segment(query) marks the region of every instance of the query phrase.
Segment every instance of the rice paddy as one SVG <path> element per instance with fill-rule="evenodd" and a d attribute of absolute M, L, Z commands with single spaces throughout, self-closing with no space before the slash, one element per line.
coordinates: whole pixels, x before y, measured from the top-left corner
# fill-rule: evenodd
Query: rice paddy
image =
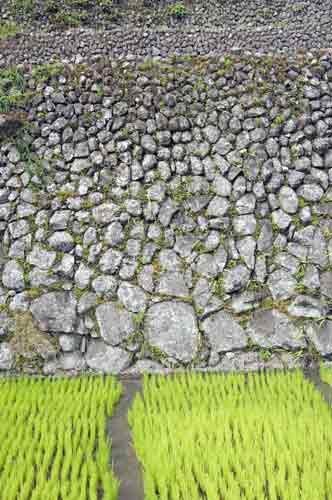
<path fill-rule="evenodd" d="M 145 377 L 143 395 L 137 395 L 129 415 L 129 422 L 132 428 L 134 445 L 144 472 L 145 500 L 264 500 L 331 500 L 332 482 L 332 421 L 330 409 L 310 382 L 305 379 L 300 371 L 290 372 L 245 374 L 229 374 L 199 375 L 183 374 L 172 377 Z"/>
<path fill-rule="evenodd" d="M 112 377 L 84 377 L 72 379 L 38 379 L 34 378 L 6 379 L 0 380 L 0 497 L 4 500 L 96 500 L 102 499 L 113 500 L 117 499 L 118 483 L 113 474 L 110 463 L 110 441 L 106 433 L 107 418 L 112 415 L 114 406 L 121 394 L 121 385 Z"/>

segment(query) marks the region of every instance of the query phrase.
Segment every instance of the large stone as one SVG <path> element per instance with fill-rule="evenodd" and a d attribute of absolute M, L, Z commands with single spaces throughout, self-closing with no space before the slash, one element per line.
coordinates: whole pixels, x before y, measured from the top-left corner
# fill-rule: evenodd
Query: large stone
<path fill-rule="evenodd" d="M 106 225 L 112 222 L 115 216 L 119 210 L 119 207 L 115 204 L 111 202 L 110 202 L 99 205 L 92 210 L 92 213 L 93 217 L 97 224 L 102 225 Z"/>
<path fill-rule="evenodd" d="M 154 347 L 167 355 L 175 358 L 184 363 L 188 363 L 194 359 L 197 353 L 198 345 L 198 329 L 194 309 L 190 304 L 172 301 L 166 301 L 161 303 L 153 304 L 148 310 L 145 317 L 145 332 L 147 341 Z"/>
<path fill-rule="evenodd" d="M 300 329 L 296 327 L 292 321 L 284 314 L 276 310 L 270 310 L 256 311 L 249 323 L 247 331 L 252 341 L 257 345 L 263 348 L 279 348 L 295 350 L 305 347 L 306 343 Z"/>
<path fill-rule="evenodd" d="M 0 344 L 0 370 L 9 370 L 13 368 L 14 362 L 14 356 L 10 346 L 7 342 L 3 342 L 1 343 Z"/>
<path fill-rule="evenodd" d="M 323 272 L 320 278 L 321 289 L 321 293 L 331 299 L 332 299 L 332 271 Z"/>
<path fill-rule="evenodd" d="M 332 356 L 332 320 L 326 320 L 321 327 L 318 324 L 311 322 L 306 325 L 305 330 L 307 336 L 321 356 Z"/>
<path fill-rule="evenodd" d="M 75 244 L 74 240 L 70 233 L 63 231 L 57 231 L 50 237 L 48 241 L 50 246 L 53 248 L 58 251 L 65 252 L 70 252 L 73 248 Z"/>
<path fill-rule="evenodd" d="M 226 312 L 221 311 L 210 316 L 201 323 L 201 328 L 206 335 L 213 352 L 224 352 L 243 349 L 247 346 L 247 335 L 241 326 Z"/>
<path fill-rule="evenodd" d="M 40 246 L 37 245 L 33 247 L 32 252 L 28 255 L 27 260 L 30 264 L 38 267 L 38 268 L 47 270 L 47 269 L 51 268 L 55 261 L 56 257 L 56 252 L 46 250 Z"/>
<path fill-rule="evenodd" d="M 111 302 L 99 305 L 96 309 L 96 317 L 101 336 L 106 343 L 115 346 L 127 339 L 135 333 L 135 327 L 132 315 L 118 304 Z"/>
<path fill-rule="evenodd" d="M 2 277 L 2 282 L 5 287 L 11 289 L 18 291 L 23 290 L 25 285 L 24 280 L 24 274 L 22 268 L 16 261 L 12 260 L 12 261 L 7 262 L 3 270 Z"/>
<path fill-rule="evenodd" d="M 288 308 L 288 313 L 294 317 L 315 318 L 321 318 L 327 313 L 327 309 L 325 304 L 318 299 L 305 295 L 298 295 L 290 305 Z"/>
<path fill-rule="evenodd" d="M 214 367 L 214 371 L 243 371 L 247 372 L 265 369 L 282 369 L 284 366 L 280 358 L 276 355 L 272 355 L 270 359 L 264 362 L 261 357 L 259 352 L 250 351 L 248 352 L 236 352 L 232 353 L 230 352 L 225 354 L 219 364 Z"/>
<path fill-rule="evenodd" d="M 130 283 L 124 282 L 120 284 L 117 294 L 120 301 L 124 306 L 128 310 L 134 313 L 137 313 L 145 310 L 147 301 L 147 297 L 145 292 L 139 287 Z"/>
<path fill-rule="evenodd" d="M 254 238 L 250 236 L 246 237 L 245 237 L 237 242 L 237 249 L 244 262 L 250 270 L 254 269 L 255 265 L 255 258 L 256 242 Z"/>
<path fill-rule="evenodd" d="M 157 287 L 157 293 L 167 295 L 178 297 L 185 297 L 189 295 L 189 290 L 186 284 L 183 274 L 179 272 L 166 272 L 161 274 L 158 286 Z"/>
<path fill-rule="evenodd" d="M 215 196 L 211 201 L 208 206 L 207 209 L 207 215 L 210 217 L 223 217 L 226 213 L 229 207 L 229 201 L 225 198 L 223 198 L 219 196 Z"/>
<path fill-rule="evenodd" d="M 288 186 L 284 186 L 280 189 L 279 196 L 280 205 L 284 212 L 285 212 L 289 214 L 294 214 L 297 212 L 298 206 L 299 205 L 298 198 L 294 190 Z"/>
<path fill-rule="evenodd" d="M 254 216 L 255 215 L 249 214 L 247 215 L 242 215 L 234 218 L 233 223 L 234 230 L 237 235 L 242 236 L 251 235 L 255 233 L 256 229 L 256 220 Z"/>
<path fill-rule="evenodd" d="M 33 301 L 30 310 L 40 329 L 44 331 L 66 333 L 75 332 L 76 322 L 77 318 L 76 311 L 76 300 L 72 294 L 67 292 L 51 292 L 43 295 Z"/>
<path fill-rule="evenodd" d="M 99 340 L 90 340 L 85 358 L 88 367 L 95 371 L 104 373 L 115 374 L 121 373 L 121 372 L 129 367 L 131 363 L 131 354 L 124 350 L 117 347 L 110 346 Z"/>
<path fill-rule="evenodd" d="M 272 295 L 274 300 L 284 300 L 288 299 L 294 295 L 297 283 L 295 279 L 291 276 L 289 272 L 281 269 L 275 271 L 269 276 L 268 281 L 268 287 Z"/>
<path fill-rule="evenodd" d="M 242 289 L 248 282 L 250 278 L 250 273 L 249 269 L 245 266 L 240 264 L 231 269 L 226 269 L 224 273 L 224 289 L 226 293 L 231 293 Z"/>

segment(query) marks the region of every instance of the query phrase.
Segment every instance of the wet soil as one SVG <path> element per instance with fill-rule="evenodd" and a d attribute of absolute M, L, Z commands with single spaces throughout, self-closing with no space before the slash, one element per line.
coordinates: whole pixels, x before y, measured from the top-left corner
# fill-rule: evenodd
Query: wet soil
<path fill-rule="evenodd" d="M 116 407 L 113 415 L 109 422 L 108 429 L 109 434 L 112 440 L 112 463 L 115 476 L 120 480 L 119 496 L 117 500 L 144 500 L 144 493 L 142 477 L 143 477 L 142 470 L 136 456 L 131 437 L 131 431 L 128 422 L 128 411 L 131 406 L 136 393 L 141 390 L 142 385 L 140 379 L 128 379 L 122 381 L 123 387 L 123 394 L 119 402 Z"/>

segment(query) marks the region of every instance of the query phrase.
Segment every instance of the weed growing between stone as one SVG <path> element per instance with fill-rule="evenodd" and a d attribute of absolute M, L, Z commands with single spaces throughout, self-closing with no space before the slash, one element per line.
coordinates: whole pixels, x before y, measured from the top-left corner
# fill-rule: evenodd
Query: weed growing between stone
<path fill-rule="evenodd" d="M 183 374 L 172 377 L 145 377 L 143 396 L 137 395 L 129 415 L 136 451 L 144 469 L 145 500 L 219 499 L 226 500 L 249 499 L 294 500 L 330 499 L 332 472 L 332 448 L 331 415 L 328 407 L 311 384 L 298 371 L 290 373 L 249 374 L 247 380 L 244 374 L 216 375 Z"/>
<path fill-rule="evenodd" d="M 8 500 L 43 500 L 47 499 L 70 500 L 95 500 L 103 498 L 110 500 L 117 498 L 118 483 L 114 476 L 110 467 L 110 443 L 106 433 L 106 419 L 112 414 L 113 409 L 121 394 L 121 385 L 112 377 L 84 377 L 72 379 L 56 379 L 50 380 L 25 378 L 0 380 L 0 484 L 1 498 Z"/>

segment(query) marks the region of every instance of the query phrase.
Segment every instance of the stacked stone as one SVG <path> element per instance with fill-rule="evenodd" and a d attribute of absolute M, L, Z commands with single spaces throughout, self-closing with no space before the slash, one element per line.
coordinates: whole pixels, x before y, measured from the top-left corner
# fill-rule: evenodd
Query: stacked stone
<path fill-rule="evenodd" d="M 112 373 L 187 367 L 216 370 L 220 369 L 295 366 L 312 351 L 326 358 L 332 355 L 332 324 L 330 319 L 332 292 L 332 188 L 332 56 L 316 54 L 287 61 L 273 58 L 235 57 L 177 59 L 171 61 L 111 62 L 101 59 L 89 68 L 64 67 L 58 75 L 40 80 L 26 67 L 24 79 L 32 97 L 22 110 L 27 113 L 29 125 L 15 136 L 3 139 L 0 148 L 0 283 L 0 370 L 19 367 L 15 326 L 22 315 L 33 320 L 39 336 L 38 367 L 48 374 L 60 370 L 100 370 Z"/>

